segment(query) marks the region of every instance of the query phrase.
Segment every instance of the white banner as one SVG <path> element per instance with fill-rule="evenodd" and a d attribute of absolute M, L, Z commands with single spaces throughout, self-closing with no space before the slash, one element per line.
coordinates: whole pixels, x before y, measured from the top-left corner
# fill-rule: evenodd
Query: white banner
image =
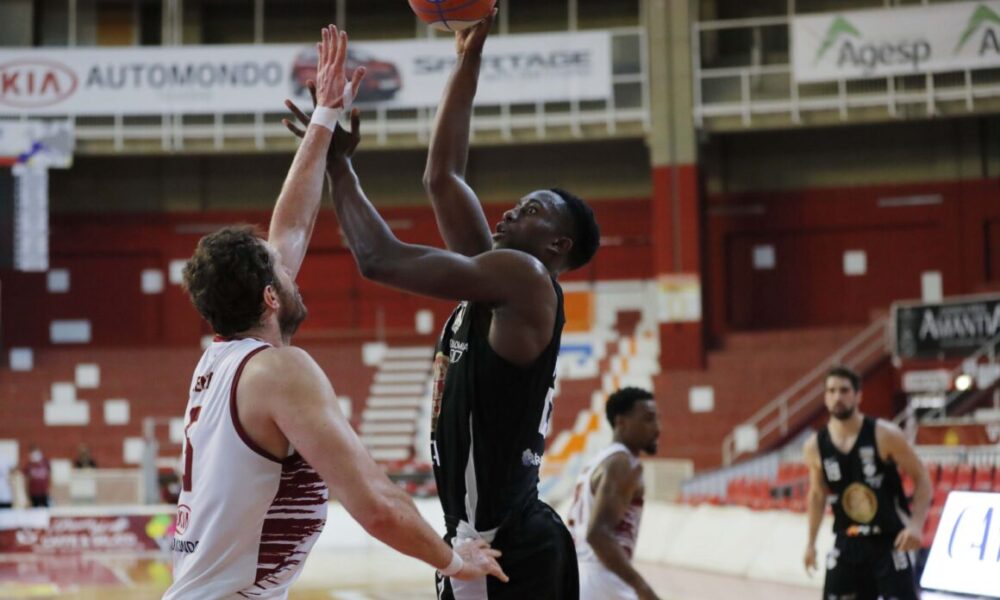
<path fill-rule="evenodd" d="M 305 80 L 315 77 L 316 53 L 312 45 L 230 45 L 213 46 L 47 49 L 0 49 L 0 115 L 95 115 L 134 114 L 284 112 L 284 98 L 306 101 Z M 612 96 L 610 32 L 597 32 L 499 36 L 488 40 L 484 54 L 477 98 L 478 105 L 608 99 Z M 368 70 L 358 98 L 358 104 L 380 103 L 391 109 L 437 105 L 455 59 L 454 40 L 409 40 L 387 42 L 352 42 L 348 60 L 348 71 L 362 64 Z"/>
<path fill-rule="evenodd" d="M 975 492 L 951 492 L 948 496 L 921 579 L 921 586 L 926 589 L 935 590 L 995 598 L 1000 597 L 1000 514 L 1000 494 Z"/>
<path fill-rule="evenodd" d="M 903 8 L 868 10 L 794 17 L 792 24 L 793 70 L 796 81 L 801 83 L 1000 67 L 1000 0 L 976 1 Z"/>

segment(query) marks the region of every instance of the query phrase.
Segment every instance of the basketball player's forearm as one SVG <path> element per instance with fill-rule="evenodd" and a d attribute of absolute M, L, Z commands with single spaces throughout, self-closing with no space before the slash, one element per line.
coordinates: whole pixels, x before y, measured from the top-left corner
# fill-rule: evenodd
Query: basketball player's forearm
<path fill-rule="evenodd" d="M 436 116 L 436 124 L 432 135 L 424 177 L 425 184 L 430 188 L 442 177 L 453 175 L 464 177 L 467 163 L 473 104 L 477 89 L 481 60 L 481 55 L 463 54 L 459 56 L 450 78 Z"/>
<path fill-rule="evenodd" d="M 611 535 L 603 531 L 594 531 L 589 535 L 587 540 L 596 555 L 603 565 L 633 588 L 647 585 L 644 579 L 632 565 L 624 551 Z"/>
<path fill-rule="evenodd" d="M 390 483 L 394 490 L 386 491 L 385 506 L 382 517 L 373 521 L 366 529 L 375 537 L 401 553 L 423 561 L 436 569 L 442 569 L 452 561 L 452 550 L 421 516 L 411 498 L 396 486 Z"/>
<path fill-rule="evenodd" d="M 327 129 L 317 126 L 308 128 L 287 175 L 273 212 L 269 229 L 269 241 L 279 246 L 283 262 L 294 272 L 298 270 L 305 255 L 319 208 L 325 176 L 326 154 L 332 135 Z"/>
<path fill-rule="evenodd" d="M 811 547 L 815 546 L 825 507 L 825 497 L 810 492 L 808 496 L 808 546 Z"/>
<path fill-rule="evenodd" d="M 911 517 L 909 526 L 919 531 L 922 531 L 928 512 L 932 495 L 932 491 L 929 478 L 925 474 L 915 487 L 913 501 L 911 505 Z"/>
<path fill-rule="evenodd" d="M 401 245 L 391 230 L 365 195 L 348 159 L 339 159 L 328 164 L 333 183 L 333 202 L 336 215 L 349 247 L 362 273 L 368 272 L 377 261 L 385 259 L 391 247 Z"/>

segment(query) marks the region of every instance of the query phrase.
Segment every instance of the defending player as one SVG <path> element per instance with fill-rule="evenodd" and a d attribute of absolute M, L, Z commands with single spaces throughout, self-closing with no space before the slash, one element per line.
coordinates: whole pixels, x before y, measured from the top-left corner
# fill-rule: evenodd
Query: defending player
<path fill-rule="evenodd" d="M 217 334 L 194 371 L 186 414 L 184 468 L 175 535 L 171 545 L 174 561 L 174 582 L 164 597 L 168 600 L 241 597 L 285 599 L 325 521 L 328 489 L 368 532 L 399 551 L 418 558 L 458 578 L 481 577 L 486 573 L 505 578 L 494 559 L 499 554 L 480 543 L 449 548 L 420 516 L 411 499 L 386 477 L 367 453 L 341 412 L 329 381 L 308 353 L 287 344 L 307 312 L 294 282 L 309 242 L 319 204 L 327 153 L 338 108 L 344 107 L 347 36 L 332 26 L 323 30 L 317 73 L 317 111 L 297 153 L 274 210 L 268 241 L 261 240 L 249 226 L 227 227 L 202 239 L 184 271 L 184 282 L 193 303 Z M 351 87 L 356 91 L 364 70 L 356 71 Z"/>

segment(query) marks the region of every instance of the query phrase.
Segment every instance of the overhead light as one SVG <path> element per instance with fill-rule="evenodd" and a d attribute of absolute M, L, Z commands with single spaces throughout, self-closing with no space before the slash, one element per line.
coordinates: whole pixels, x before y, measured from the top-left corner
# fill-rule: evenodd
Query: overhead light
<path fill-rule="evenodd" d="M 958 390 L 963 392 L 968 390 L 972 387 L 973 383 L 973 378 L 968 374 L 962 374 L 955 378 L 955 388 Z"/>

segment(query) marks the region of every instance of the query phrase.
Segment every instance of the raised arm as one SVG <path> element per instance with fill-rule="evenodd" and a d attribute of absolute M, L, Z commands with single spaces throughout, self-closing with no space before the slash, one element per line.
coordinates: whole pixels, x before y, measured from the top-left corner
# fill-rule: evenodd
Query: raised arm
<path fill-rule="evenodd" d="M 807 441 L 804 447 L 804 460 L 809 472 L 809 488 L 807 496 L 808 530 L 808 540 L 803 562 L 808 574 L 818 570 L 815 544 L 826 506 L 827 488 L 822 473 L 822 468 L 816 435 L 812 435 Z"/>
<path fill-rule="evenodd" d="M 432 204 L 440 232 L 449 250 L 468 256 L 473 256 L 491 249 L 490 228 L 478 198 L 465 181 L 473 103 L 477 88 L 483 47 L 493 20 L 493 15 L 475 26 L 456 33 L 457 60 L 437 111 L 436 121 L 430 144 L 423 182 Z"/>
<path fill-rule="evenodd" d="M 307 128 L 283 185 L 271 218 L 268 240 L 277 249 L 283 263 L 294 280 L 301 265 L 310 241 L 320 204 L 325 174 L 326 156 L 332 134 L 330 130 L 317 124 Z M 345 72 L 348 40 L 346 32 L 339 31 L 334 25 L 322 29 L 322 41 L 317 45 L 318 53 L 317 77 L 314 100 L 316 107 L 344 108 L 347 83 Z M 357 90 L 364 72 L 360 69 L 354 73 L 353 90 Z"/>
<path fill-rule="evenodd" d="M 898 535 L 895 541 L 895 546 L 898 550 L 907 551 L 917 550 L 921 546 L 923 530 L 932 495 L 932 486 L 927 470 L 906 439 L 905 435 L 899 427 L 887 421 L 879 420 L 877 424 L 877 441 L 880 451 L 898 466 L 903 472 L 911 477 L 915 485 L 913 499 L 911 505 L 911 518 L 908 524 Z"/>
<path fill-rule="evenodd" d="M 302 350 L 294 347 L 268 349 L 250 360 L 238 387 L 239 401 L 265 406 L 274 424 L 294 447 L 325 481 L 332 494 L 367 532 L 398 551 L 421 560 L 443 571 L 453 560 L 453 551 L 420 515 L 411 498 L 398 486 L 389 480 L 367 452 L 341 411 L 329 381 L 312 358 Z M 456 549 L 464 561 L 464 569 L 454 576 L 464 579 L 490 574 L 507 580 L 495 559 L 500 553 L 489 549 L 484 542 Z"/>
<path fill-rule="evenodd" d="M 555 298 L 549 273 L 540 261 L 526 253 L 513 250 L 495 250 L 471 257 L 437 248 L 404 243 L 396 237 L 366 196 L 351 163 L 350 156 L 360 139 L 358 114 L 355 110 L 351 120 L 352 130 L 350 134 L 339 128 L 335 134 L 328 166 L 333 182 L 333 198 L 336 215 L 360 270 L 366 278 L 413 293 L 447 300 L 465 300 L 499 305 L 532 306 L 542 304 L 539 314 L 550 314 Z"/>
<path fill-rule="evenodd" d="M 640 600 L 655 600 L 657 596 L 650 586 L 633 566 L 622 548 L 616 541 L 614 535 L 615 528 L 622 520 L 641 481 L 641 465 L 633 468 L 625 455 L 618 453 L 608 458 L 596 484 L 595 495 L 595 504 L 589 523 L 587 534 L 587 541 L 603 564 L 635 590 Z"/>

